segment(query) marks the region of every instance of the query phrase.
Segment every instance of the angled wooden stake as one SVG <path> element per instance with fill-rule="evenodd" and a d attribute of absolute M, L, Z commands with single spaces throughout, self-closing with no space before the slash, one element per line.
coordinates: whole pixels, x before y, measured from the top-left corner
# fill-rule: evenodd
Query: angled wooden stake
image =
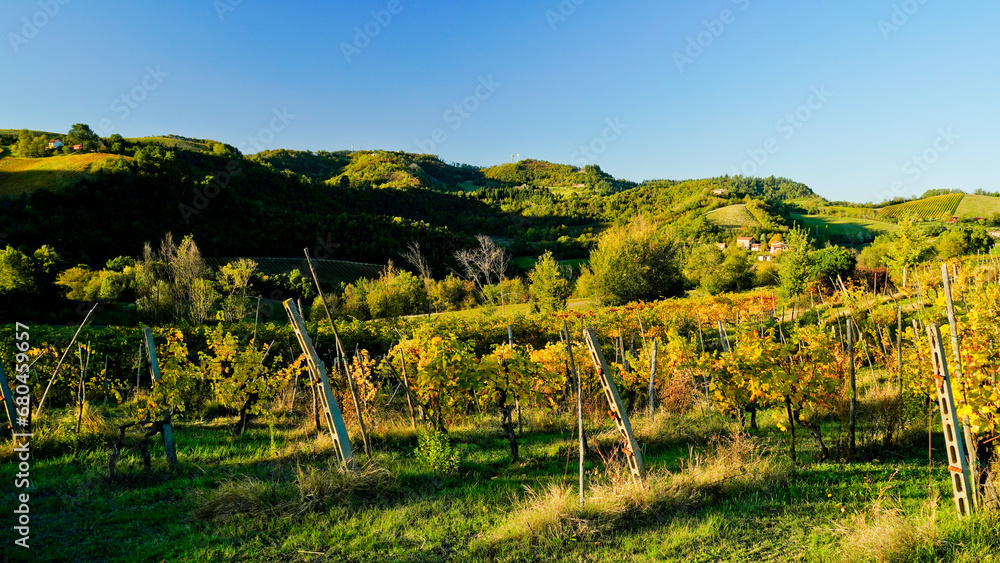
<path fill-rule="evenodd" d="M 17 416 L 13 400 L 13 396 L 11 391 L 5 374 L 1 365 L 0 368 L 0 392 L 3 396 L 4 409 L 7 414 L 10 425 L 11 432 L 14 432 L 16 428 Z"/>
<path fill-rule="evenodd" d="M 629 419 L 611 374 L 592 328 L 587 327 L 584 331 L 584 339 L 588 347 L 602 386 L 609 404 L 610 412 L 615 424 L 625 441 L 628 464 L 636 482 L 642 485 L 645 473 L 641 451 L 637 442 L 634 437 Z"/>
<path fill-rule="evenodd" d="M 946 301 L 946 309 L 949 322 L 950 336 L 954 361 L 953 370 L 955 376 L 954 378 L 961 392 L 961 404 L 968 404 L 965 383 L 963 379 L 960 338 L 958 332 L 956 316 L 953 304 L 951 288 L 947 265 L 943 263 L 942 270 L 943 289 Z M 968 417 L 965 417 L 962 421 L 961 429 L 967 443 L 968 463 L 971 469 L 972 482 L 978 483 L 977 457 L 976 444 L 971 433 Z M 978 503 L 978 488 L 970 491 L 970 499 L 972 506 Z M 957 278 L 957 269 L 953 269 Z"/>
<path fill-rule="evenodd" d="M 954 402 L 951 378 L 948 373 L 947 363 L 939 329 L 936 324 L 930 324 L 927 328 L 932 366 L 935 376 L 937 395 L 942 422 L 942 427 L 945 439 L 955 503 L 960 517 L 969 515 L 973 509 L 970 472 L 957 416 L 954 409 Z"/>
<path fill-rule="evenodd" d="M 47 394 L 59 371 L 81 330 L 89 321 L 100 303 L 95 303 L 82 322 L 73 336 L 70 342 L 59 361 L 52 376 L 49 381 L 36 409 L 35 416 L 41 414 L 42 410 Z"/>
<path fill-rule="evenodd" d="M 159 370 L 155 347 L 152 334 L 149 327 L 144 327 L 144 338 L 150 363 L 153 385 L 159 382 L 161 376 Z M 162 431 L 165 454 L 170 465 L 177 465 L 177 459 L 171 424 L 167 422 L 162 425 Z"/>
<path fill-rule="evenodd" d="M 321 387 L 318 393 L 324 416 L 331 434 L 338 457 L 343 464 L 351 471 L 356 469 L 353 453 L 343 418 L 328 378 L 325 366 L 319 357 L 306 330 L 305 323 L 292 300 L 288 299 L 283 304 L 291 322 L 292 328 L 306 357 L 307 363 L 313 378 L 314 386 L 318 380 Z"/>
<path fill-rule="evenodd" d="M 371 461 L 372 453 L 370 446 L 366 427 L 362 413 L 354 381 L 346 362 L 346 352 L 345 352 L 335 325 L 333 321 L 331 312 L 323 294 L 318 277 L 312 264 L 308 249 L 307 247 L 304 251 L 307 263 L 315 283 L 319 297 L 322 303 L 336 341 L 336 352 L 339 356 L 344 369 L 344 373 L 355 410 L 363 442 L 364 449 L 366 454 Z M 298 308 L 301 312 L 301 303 Z"/>

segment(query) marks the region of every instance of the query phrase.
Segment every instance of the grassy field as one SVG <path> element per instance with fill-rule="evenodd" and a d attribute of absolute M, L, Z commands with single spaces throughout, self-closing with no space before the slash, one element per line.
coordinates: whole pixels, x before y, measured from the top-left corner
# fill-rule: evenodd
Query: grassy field
<path fill-rule="evenodd" d="M 836 217 L 824 215 L 810 215 L 790 214 L 791 218 L 800 223 L 815 236 L 818 232 L 819 237 L 826 238 L 832 235 L 837 235 L 859 240 L 869 240 L 879 234 L 895 231 L 898 227 L 894 224 L 884 222 L 850 217 Z"/>
<path fill-rule="evenodd" d="M 40 158 L 0 157 L 0 197 L 29 193 L 42 188 L 54 190 L 69 186 L 79 181 L 82 175 L 109 160 L 121 157 L 100 153 L 91 153 L 87 154 L 74 154 Z"/>
<path fill-rule="evenodd" d="M 894 218 L 898 219 L 909 216 L 915 216 L 921 219 L 947 219 L 954 215 L 961 202 L 966 195 L 960 193 L 956 194 L 948 194 L 926 198 L 885 207 L 879 210 L 877 217 L 881 219 Z"/>
<path fill-rule="evenodd" d="M 823 206 L 828 202 L 819 195 L 816 195 L 811 197 L 806 197 L 787 200 L 787 203 L 805 208 L 813 206 Z"/>
<path fill-rule="evenodd" d="M 158 144 L 172 148 L 181 148 L 185 150 L 204 152 L 212 150 L 207 144 L 162 136 L 150 136 L 152 137 L 129 138 L 125 140 L 133 143 L 152 144 Z"/>
<path fill-rule="evenodd" d="M 586 188 L 575 187 L 572 185 L 562 185 L 560 186 L 548 186 L 548 189 L 554 194 L 558 196 L 565 197 L 570 195 L 583 193 Z"/>
<path fill-rule="evenodd" d="M 874 208 L 864 207 L 832 206 L 824 206 L 819 209 L 822 214 L 838 217 L 851 217 L 863 219 L 873 220 L 879 210 Z"/>
<path fill-rule="evenodd" d="M 978 217 L 988 218 L 992 215 L 1000 212 L 1000 198 L 990 196 L 978 195 L 965 195 L 953 214 L 961 219 L 968 219 Z"/>
<path fill-rule="evenodd" d="M 5 531 L 4 554 L 9 561 L 576 561 L 996 561 L 1000 540 L 995 516 L 957 521 L 943 461 L 935 461 L 929 490 L 925 432 L 890 450 L 873 446 L 856 462 L 817 461 L 814 450 L 802 447 L 798 466 L 787 461 L 786 438 L 769 412 L 761 415 L 761 429 L 749 435 L 739 432 L 729 420 L 710 413 L 632 417 L 649 475 L 643 490 L 630 483 L 614 453 L 615 432 L 604 416 L 587 423 L 592 452 L 587 462 L 587 510 L 577 509 L 576 444 L 570 416 L 528 412 L 520 438 L 522 462 L 513 463 L 494 416 L 471 417 L 452 425 L 448 438 L 460 461 L 454 470 L 433 469 L 428 459 L 415 451 L 418 434 L 398 417 L 369 419 L 375 454 L 358 475 L 347 476 L 337 470 L 328 434 L 315 432 L 302 415 L 281 418 L 236 437 L 228 429 L 234 419 L 189 420 L 174 424 L 180 467 L 168 469 L 158 440 L 151 441 L 152 469 L 145 471 L 132 443 L 120 459 L 116 481 L 106 478 L 111 418 L 128 409 L 89 409 L 80 437 L 70 435 L 74 413 L 52 411 L 32 440 L 31 552 L 12 548 L 11 527 Z M 0 474 L 10 484 L 15 471 L 10 447 L 2 449 Z M 11 486 L 0 492 L 3 506 L 15 507 Z M 935 433 L 935 450 L 944 447 Z"/>
<path fill-rule="evenodd" d="M 759 227 L 760 224 L 749 211 L 744 204 L 736 204 L 710 211 L 706 214 L 706 218 L 710 221 L 724 228 L 735 229 L 746 227 Z"/>
<path fill-rule="evenodd" d="M 41 131 L 33 130 L 29 130 L 29 133 L 34 136 L 45 135 L 50 138 L 61 138 L 61 134 L 52 132 Z M 0 129 L 0 135 L 12 135 L 17 136 L 21 130 L 19 129 Z"/>

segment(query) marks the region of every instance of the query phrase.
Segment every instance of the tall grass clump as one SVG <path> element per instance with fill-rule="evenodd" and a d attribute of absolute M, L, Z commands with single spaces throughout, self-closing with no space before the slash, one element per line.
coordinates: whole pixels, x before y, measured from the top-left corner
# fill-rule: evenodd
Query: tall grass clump
<path fill-rule="evenodd" d="M 387 469 L 370 464 L 355 471 L 346 471 L 338 463 L 330 462 L 326 467 L 306 466 L 297 465 L 293 483 L 275 482 L 271 483 L 250 477 L 221 483 L 217 489 L 206 493 L 198 493 L 194 515 L 197 519 L 209 521 L 223 521 L 240 515 L 252 518 L 265 516 L 272 517 L 291 515 L 301 515 L 311 512 L 322 512 L 331 506 L 354 503 L 377 504 L 402 496 L 402 490 L 395 476 Z"/>
<path fill-rule="evenodd" d="M 883 506 L 882 501 L 878 501 L 871 508 L 856 515 L 842 531 L 842 551 L 844 562 L 867 562 L 872 561 L 883 563 L 923 560 L 932 560 L 942 539 L 935 521 L 935 511 L 931 509 L 913 517 L 908 516 L 899 508 Z"/>
<path fill-rule="evenodd" d="M 276 483 L 267 483 L 258 479 L 248 477 L 240 480 L 223 482 L 217 489 L 206 493 L 198 493 L 194 515 L 197 519 L 209 521 L 224 521 L 239 516 L 252 518 L 274 514 L 283 511 L 288 495 L 281 491 Z"/>
<path fill-rule="evenodd" d="M 637 440 L 642 443 L 666 446 L 694 444 L 707 445 L 723 436 L 738 434 L 741 430 L 738 426 L 718 416 L 706 416 L 700 413 L 690 412 L 681 415 L 673 414 L 664 410 L 659 410 L 653 417 L 641 416 L 633 419 L 633 431 Z"/>
<path fill-rule="evenodd" d="M 299 514 L 322 511 L 332 504 L 356 502 L 375 504 L 384 502 L 399 496 L 402 492 L 398 480 L 389 470 L 370 463 L 356 471 L 347 471 L 338 466 L 331 465 L 321 468 L 310 466 L 305 468 L 297 467 L 294 485 L 298 495 L 298 501 L 294 510 Z"/>

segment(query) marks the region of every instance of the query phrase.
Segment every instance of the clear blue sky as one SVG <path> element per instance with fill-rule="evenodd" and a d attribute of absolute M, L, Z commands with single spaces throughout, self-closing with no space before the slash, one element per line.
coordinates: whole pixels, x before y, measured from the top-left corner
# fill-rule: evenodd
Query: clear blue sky
<path fill-rule="evenodd" d="M 8 0 L 0 16 L 4 44 L 0 49 L 0 127 L 64 131 L 83 121 L 104 135 L 117 131 L 127 137 L 170 133 L 222 141 L 254 153 L 259 148 L 323 149 L 376 148 L 435 153 L 447 161 L 486 165 L 510 161 L 511 154 L 563 163 L 595 163 L 614 176 L 633 180 L 702 178 L 739 172 L 788 177 L 805 183 L 829 199 L 870 201 L 937 188 L 998 190 L 1000 58 L 1000 3 L 932 0 L 788 0 L 630 1 L 568 0 L 496 2 L 401 0 L 266 2 L 255 0 L 180 0 L 173 2 L 122 2 L 70 0 Z"/>

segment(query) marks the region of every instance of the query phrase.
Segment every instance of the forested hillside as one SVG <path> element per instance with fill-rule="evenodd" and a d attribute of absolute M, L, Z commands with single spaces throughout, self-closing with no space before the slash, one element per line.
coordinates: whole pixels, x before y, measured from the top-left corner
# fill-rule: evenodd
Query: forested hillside
<path fill-rule="evenodd" d="M 130 139 L 97 137 L 85 124 L 76 124 L 57 147 L 54 133 L 0 131 L 0 187 L 0 220 L 4 221 L 3 306 L 41 310 L 73 306 L 61 298 L 139 301 L 160 282 L 138 280 L 128 261 L 140 261 L 163 282 L 169 281 L 142 248 L 191 240 L 191 247 L 218 266 L 200 274 L 222 298 L 227 286 L 220 266 L 240 257 L 301 259 L 305 247 L 317 258 L 363 262 L 366 273 L 391 263 L 395 268 L 351 286 L 331 288 L 344 313 L 362 318 L 529 301 L 527 272 L 544 254 L 551 279 L 560 267 L 566 284 L 555 301 L 564 301 L 570 293 L 594 296 L 605 290 L 593 256 L 617 260 L 616 251 L 599 248 L 602 238 L 608 245 L 638 219 L 654 230 L 643 235 L 665 260 L 685 269 L 685 280 L 669 292 L 698 287 L 714 292 L 774 283 L 776 268 L 762 259 L 704 250 L 732 244 L 739 235 L 760 241 L 762 253 L 803 225 L 815 243 L 859 247 L 894 229 L 899 218 L 883 209 L 884 221 L 824 215 L 830 210 L 856 210 L 849 205 L 834 207 L 803 184 L 784 178 L 721 177 L 692 180 L 651 180 L 638 183 L 614 177 L 595 165 L 579 167 L 530 159 L 486 167 L 446 162 L 434 155 L 374 150 L 320 152 L 275 150 L 242 156 L 236 148 L 210 140 L 170 135 Z M 280 279 L 259 269 L 248 295 L 302 295 L 301 270 Z M 488 250 L 504 255 L 501 269 L 477 272 L 461 254 Z M 379 296 L 386 287 L 409 296 L 401 308 L 388 307 Z M 994 197 L 969 195 L 968 214 L 988 208 Z M 730 273 L 709 284 L 697 273 L 725 265 Z M 882 267 L 882 242 L 863 256 L 867 265 Z M 955 234 L 956 248 L 969 248 L 972 243 Z M 934 197 L 903 205 L 916 208 L 933 201 Z M 925 230 L 938 237 L 944 228 Z M 875 207 L 856 208 L 875 215 Z"/>
<path fill-rule="evenodd" d="M 327 257 L 379 263 L 395 259 L 410 241 L 420 242 L 434 266 L 444 272 L 455 249 L 479 233 L 505 239 L 513 254 L 536 255 L 547 249 L 564 258 L 585 258 L 599 229 L 636 214 L 671 222 L 681 237 L 724 236 L 725 231 L 704 218 L 704 213 L 732 198 L 785 199 L 815 195 L 804 186 L 782 179 L 717 179 L 681 182 L 659 181 L 640 184 L 615 179 L 596 166 L 579 167 L 529 160 L 484 168 L 446 163 L 435 156 L 383 151 L 317 152 L 277 150 L 246 156 L 220 142 L 171 136 L 128 140 L 119 137 L 91 140 L 93 152 L 51 151 L 48 156 L 25 159 L 6 155 L 0 162 L 0 182 L 7 196 L 0 214 L 9 243 L 33 249 L 48 244 L 69 262 L 99 264 L 118 255 L 136 255 L 145 241 L 157 241 L 166 233 L 194 235 L 206 256 L 297 256 L 303 247 L 321 245 Z M 42 145 L 52 134 L 27 132 L 27 144 L 10 132 L 3 139 L 15 154 L 20 146 Z M 710 197 L 710 190 L 721 187 L 727 190 L 726 198 Z"/>

